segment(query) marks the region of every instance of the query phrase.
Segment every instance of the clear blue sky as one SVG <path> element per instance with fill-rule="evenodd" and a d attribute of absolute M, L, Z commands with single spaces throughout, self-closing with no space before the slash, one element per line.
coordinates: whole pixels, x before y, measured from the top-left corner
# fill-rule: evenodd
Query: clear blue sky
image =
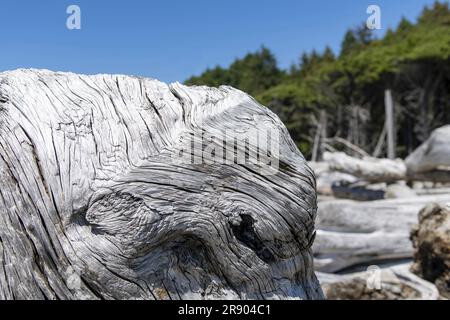
<path fill-rule="evenodd" d="M 349 27 L 353 27 L 367 19 L 366 9 L 369 4 L 378 4 L 382 11 L 382 26 L 384 30 L 389 26 L 396 26 L 403 15 L 414 21 L 425 4 L 432 4 L 434 0 L 285 0 L 168 0 L 40 0 L 1 0 L 0 13 L 0 70 L 9 70 L 24 67 L 45 68 L 53 70 L 83 73 L 119 73 L 146 76 L 169 82 L 182 81 L 194 74 L 199 74 L 208 67 L 218 65 L 227 66 L 236 58 L 265 45 L 273 51 L 282 67 L 287 67 L 297 60 L 302 51 L 314 49 L 322 50 L 328 43 L 337 53 L 344 33 Z M 66 27 L 66 7 L 71 4 L 79 5 L 82 13 L 82 29 L 69 31 Z"/>

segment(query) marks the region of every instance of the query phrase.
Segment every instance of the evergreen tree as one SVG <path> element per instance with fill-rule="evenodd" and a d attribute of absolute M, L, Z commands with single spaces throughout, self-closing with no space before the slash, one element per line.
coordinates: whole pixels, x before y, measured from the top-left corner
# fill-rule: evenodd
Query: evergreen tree
<path fill-rule="evenodd" d="M 356 130 L 366 137 L 379 135 L 384 125 L 384 89 L 391 88 L 399 105 L 397 121 L 398 135 L 398 154 L 404 156 L 425 139 L 434 128 L 450 123 L 450 34 L 450 12 L 448 3 L 436 2 L 433 6 L 424 9 L 416 24 L 403 17 L 395 30 L 389 29 L 383 39 L 374 39 L 372 32 L 363 26 L 347 31 L 342 42 L 340 54 L 337 58 L 328 46 L 321 54 L 314 50 L 300 54 L 300 61 L 286 72 L 279 69 L 274 55 L 265 47 L 240 59 L 236 59 L 228 68 L 217 67 L 207 70 L 201 75 L 187 80 L 186 84 L 205 84 L 213 86 L 228 84 L 243 90 L 255 96 L 259 101 L 273 110 L 285 124 L 294 140 L 303 153 L 308 156 L 317 127 L 317 120 L 322 109 L 328 114 L 327 131 L 329 135 L 347 138 Z M 375 147 L 376 139 L 358 139 L 355 143 L 370 153 Z M 364 125 L 354 129 L 355 115 L 358 121 L 366 121 Z"/>
<path fill-rule="evenodd" d="M 397 28 L 397 32 L 401 33 L 402 32 L 406 32 L 410 31 L 413 26 L 413 25 L 409 20 L 404 17 L 403 16 Z"/>
<path fill-rule="evenodd" d="M 345 55 L 356 49 L 359 45 L 358 39 L 356 37 L 353 31 L 352 30 L 348 30 L 345 35 L 341 45 L 341 55 Z"/>

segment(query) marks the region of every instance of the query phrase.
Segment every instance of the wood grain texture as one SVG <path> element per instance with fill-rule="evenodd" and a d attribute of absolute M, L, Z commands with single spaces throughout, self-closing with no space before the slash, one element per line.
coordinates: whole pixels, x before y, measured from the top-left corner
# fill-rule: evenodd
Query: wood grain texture
<path fill-rule="evenodd" d="M 406 167 L 403 161 L 400 159 L 393 160 L 389 159 L 380 159 L 369 157 L 365 157 L 361 159 L 349 156 L 341 152 L 330 153 L 329 151 L 324 154 L 324 161 L 328 163 L 329 167 L 329 170 L 347 173 L 370 182 L 393 182 L 399 180 L 404 180 L 406 176 Z"/>
<path fill-rule="evenodd" d="M 187 87 L 180 84 L 167 85 L 155 80 L 132 77 L 105 75 L 87 76 L 38 70 L 18 70 L 0 74 L 0 299 L 204 299 L 227 298 L 250 299 L 320 299 L 323 295 L 313 270 L 311 247 L 315 235 L 316 195 L 314 175 L 279 119 L 244 93 L 232 88 Z M 173 156 L 187 144 L 185 138 L 201 133 L 213 135 L 226 129 L 246 133 L 252 130 L 265 131 L 268 127 L 279 133 L 279 170 L 271 175 L 262 174 L 258 164 L 184 163 Z"/>

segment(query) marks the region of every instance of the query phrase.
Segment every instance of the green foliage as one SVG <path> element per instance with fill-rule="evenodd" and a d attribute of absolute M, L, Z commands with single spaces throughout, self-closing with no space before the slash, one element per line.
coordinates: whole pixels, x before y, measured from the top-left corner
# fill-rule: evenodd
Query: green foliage
<path fill-rule="evenodd" d="M 187 80 L 185 84 L 194 85 L 207 85 L 211 86 L 228 85 L 238 88 L 250 94 L 255 95 L 277 84 L 282 80 L 284 73 L 278 68 L 276 59 L 269 49 L 262 47 L 258 52 L 248 54 L 242 59 L 238 59 L 227 69 L 217 67 L 211 70 L 207 70 L 201 75 L 197 77 L 193 77 Z"/>
<path fill-rule="evenodd" d="M 403 17 L 400 22 L 397 29 L 397 33 L 404 33 L 408 32 L 413 28 L 413 24 L 408 20 L 404 17 Z"/>
<path fill-rule="evenodd" d="M 283 71 L 278 68 L 275 57 L 268 49 L 263 47 L 257 52 L 248 54 L 242 59 L 238 59 L 228 68 L 216 67 L 186 81 L 187 84 L 218 86 L 222 84 L 228 84 L 254 95 L 256 99 L 276 112 L 284 122 L 300 149 L 307 154 L 314 136 L 320 110 L 325 110 L 329 116 L 328 127 L 329 134 L 345 135 L 351 131 L 350 120 L 340 113 L 345 106 L 362 106 L 370 115 L 364 134 L 369 136 L 378 135 L 384 123 L 384 107 L 383 98 L 384 90 L 388 88 L 393 89 L 399 103 L 404 105 L 404 111 L 399 116 L 398 122 L 400 151 L 410 149 L 421 141 L 418 137 L 405 138 L 416 124 L 412 124 L 414 116 L 418 107 L 428 111 L 430 120 L 427 125 L 434 127 L 450 121 L 450 12 L 448 3 L 437 2 L 424 10 L 415 25 L 403 17 L 395 30 L 390 29 L 382 39 L 374 39 L 370 31 L 364 25 L 348 31 L 344 36 L 338 58 L 328 46 L 323 52 L 315 51 L 301 54 L 298 64 L 292 65 L 289 71 Z M 370 150 L 377 139 L 369 139 L 369 144 L 360 146 Z M 416 98 L 411 92 L 424 92 Z"/>
<path fill-rule="evenodd" d="M 449 2 L 443 2 L 435 1 L 434 5 L 430 9 L 429 7 L 425 7 L 419 19 L 419 24 L 437 24 L 435 23 L 443 24 L 449 26 L 450 24 L 450 17 Z"/>
<path fill-rule="evenodd" d="M 362 49 L 373 41 L 373 36 L 372 31 L 366 28 L 365 24 L 363 24 L 352 30 L 348 30 L 345 35 L 341 45 L 341 56 L 349 54 L 358 51 L 362 50 Z"/>
<path fill-rule="evenodd" d="M 352 31 L 350 30 L 348 31 L 347 31 L 344 37 L 344 39 L 341 46 L 341 54 L 344 55 L 345 55 L 358 48 L 358 42 L 356 37 Z"/>

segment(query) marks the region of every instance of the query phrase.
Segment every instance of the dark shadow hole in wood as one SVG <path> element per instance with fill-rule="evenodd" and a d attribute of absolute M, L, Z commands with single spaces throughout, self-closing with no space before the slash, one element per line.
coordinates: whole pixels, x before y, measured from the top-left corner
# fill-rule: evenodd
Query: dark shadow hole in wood
<path fill-rule="evenodd" d="M 260 259 L 267 263 L 272 263 L 276 261 L 276 259 L 272 252 L 267 248 L 263 241 L 259 238 L 254 229 L 254 225 L 255 221 L 250 215 L 245 214 L 241 214 L 241 224 L 237 225 L 230 224 L 233 233 L 236 238 L 243 244 L 253 250 Z"/>

